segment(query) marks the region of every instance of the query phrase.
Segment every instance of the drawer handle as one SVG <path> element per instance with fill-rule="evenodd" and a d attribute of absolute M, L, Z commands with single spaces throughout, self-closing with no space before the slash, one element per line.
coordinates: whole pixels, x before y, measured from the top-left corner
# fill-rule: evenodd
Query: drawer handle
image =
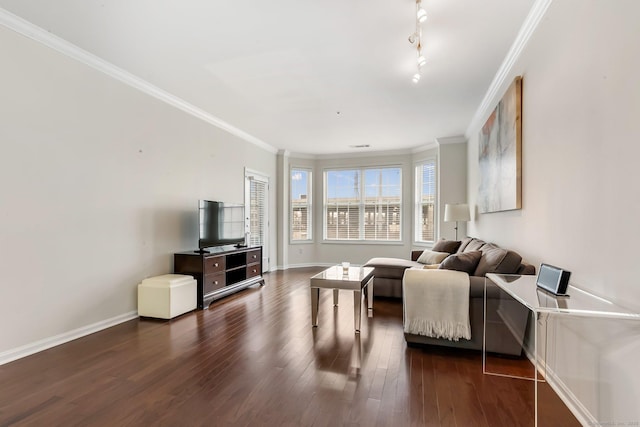
<path fill-rule="evenodd" d="M 256 273 L 258 271 L 255 269 L 253 269 L 253 273 Z"/>
<path fill-rule="evenodd" d="M 214 283 L 212 284 L 217 285 L 218 283 L 218 281 L 214 281 Z"/>
<path fill-rule="evenodd" d="M 218 267 L 219 264 L 216 262 L 215 264 L 214 262 L 214 267 Z"/>
<path fill-rule="evenodd" d="M 253 259 L 256 259 L 258 257 L 255 255 L 253 255 Z"/>

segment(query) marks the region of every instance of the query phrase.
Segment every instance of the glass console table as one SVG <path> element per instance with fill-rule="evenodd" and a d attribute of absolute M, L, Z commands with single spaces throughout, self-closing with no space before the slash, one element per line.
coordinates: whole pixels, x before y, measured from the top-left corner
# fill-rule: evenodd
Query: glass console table
<path fill-rule="evenodd" d="M 549 367 L 547 359 L 549 348 L 547 344 L 557 338 L 555 334 L 549 334 L 549 320 L 563 317 L 599 319 L 640 320 L 640 313 L 619 306 L 609 301 L 572 286 L 567 289 L 568 296 L 557 296 L 538 289 L 536 285 L 536 276 L 487 274 L 485 281 L 484 302 L 483 373 L 532 380 L 534 384 L 534 425 L 538 427 L 538 382 L 545 381 Z M 520 346 L 532 363 L 528 371 L 512 367 L 513 358 L 496 357 L 494 353 L 506 353 L 499 349 Z"/>

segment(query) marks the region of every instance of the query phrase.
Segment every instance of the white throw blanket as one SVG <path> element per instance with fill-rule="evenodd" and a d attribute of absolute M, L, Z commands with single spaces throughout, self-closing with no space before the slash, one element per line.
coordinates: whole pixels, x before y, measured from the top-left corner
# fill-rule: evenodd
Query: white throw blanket
<path fill-rule="evenodd" d="M 470 339 L 471 335 L 469 319 L 469 291 L 470 283 L 468 274 L 463 272 L 447 270 L 406 269 L 404 274 L 403 281 L 404 331 L 408 333 L 457 341 L 461 338 Z"/>

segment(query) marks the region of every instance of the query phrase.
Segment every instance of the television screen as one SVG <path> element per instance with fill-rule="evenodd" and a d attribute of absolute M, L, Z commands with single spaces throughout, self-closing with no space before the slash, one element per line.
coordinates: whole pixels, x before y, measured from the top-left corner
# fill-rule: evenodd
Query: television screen
<path fill-rule="evenodd" d="M 217 201 L 199 200 L 199 248 L 201 249 L 209 247 L 236 244 L 243 244 L 245 237 L 245 229 L 244 206 L 240 204 L 229 204 Z"/>

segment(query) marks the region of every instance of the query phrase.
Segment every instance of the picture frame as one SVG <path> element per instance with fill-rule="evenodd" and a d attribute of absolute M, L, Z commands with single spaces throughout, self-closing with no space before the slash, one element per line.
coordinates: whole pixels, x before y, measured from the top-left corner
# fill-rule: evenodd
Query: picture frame
<path fill-rule="evenodd" d="M 478 192 L 477 204 L 479 213 L 485 213 L 522 209 L 522 77 L 518 76 L 514 80 L 481 129 L 479 135 L 479 151 L 478 155 L 479 163 L 480 181 Z"/>

